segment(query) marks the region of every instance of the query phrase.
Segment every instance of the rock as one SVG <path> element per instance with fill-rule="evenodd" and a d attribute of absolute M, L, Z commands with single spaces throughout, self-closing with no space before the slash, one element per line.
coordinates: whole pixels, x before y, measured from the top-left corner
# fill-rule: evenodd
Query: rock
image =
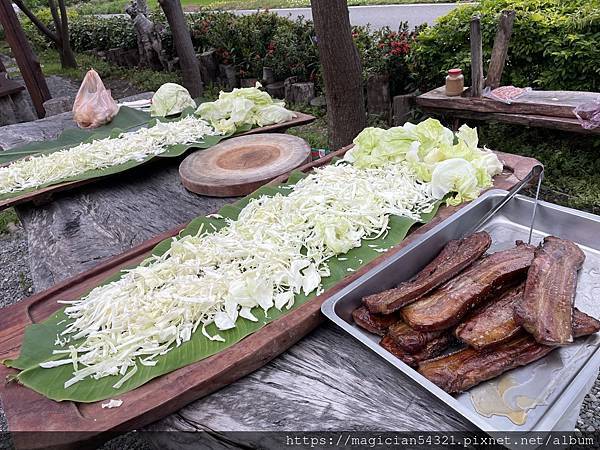
<path fill-rule="evenodd" d="M 310 105 L 316 107 L 326 107 L 327 104 L 325 96 L 317 96 L 310 101 Z"/>
<path fill-rule="evenodd" d="M 50 99 L 43 103 L 44 108 L 46 111 L 46 117 L 57 115 L 66 112 L 71 111 L 73 107 L 74 98 L 64 96 Z"/>

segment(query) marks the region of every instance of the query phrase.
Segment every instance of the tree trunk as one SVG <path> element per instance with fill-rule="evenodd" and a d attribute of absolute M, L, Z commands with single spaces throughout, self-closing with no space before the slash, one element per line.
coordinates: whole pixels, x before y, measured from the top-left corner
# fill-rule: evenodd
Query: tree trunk
<path fill-rule="evenodd" d="M 62 66 L 65 67 L 76 68 L 77 64 L 75 56 L 70 43 L 69 30 L 67 12 L 65 4 L 65 0 L 58 0 L 58 4 L 60 9 L 61 23 L 60 30 L 62 45 L 61 49 L 62 51 Z"/>
<path fill-rule="evenodd" d="M 61 62 L 62 68 L 70 67 L 74 68 L 78 66 L 70 44 L 68 26 L 68 19 L 64 0 L 58 0 L 58 7 L 54 0 L 49 0 L 48 3 L 56 32 L 52 32 L 28 7 L 26 7 L 22 0 L 13 0 L 18 7 L 31 21 L 39 30 L 43 34 L 54 43 L 59 54 Z"/>
<path fill-rule="evenodd" d="M 193 97 L 201 97 L 203 89 L 199 64 L 193 45 L 187 23 L 179 0 L 158 0 L 168 21 L 172 34 L 174 47 L 177 54 L 182 72 L 183 83 Z"/>
<path fill-rule="evenodd" d="M 335 150 L 351 143 L 354 138 L 366 125 L 366 117 L 362 79 L 362 70 L 358 52 L 352 40 L 347 0 L 311 0 L 312 9 L 326 94 L 329 135 L 331 150 Z"/>

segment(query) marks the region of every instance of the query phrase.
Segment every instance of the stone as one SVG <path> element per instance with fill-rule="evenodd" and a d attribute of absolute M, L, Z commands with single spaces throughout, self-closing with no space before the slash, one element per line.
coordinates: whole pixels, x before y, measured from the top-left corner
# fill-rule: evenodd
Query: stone
<path fill-rule="evenodd" d="M 64 96 L 50 99 L 43 103 L 44 108 L 46 111 L 46 117 L 57 115 L 66 112 L 71 111 L 73 107 L 74 98 Z"/>
<path fill-rule="evenodd" d="M 317 96 L 310 101 L 310 105 L 316 107 L 326 107 L 327 104 L 325 96 Z"/>

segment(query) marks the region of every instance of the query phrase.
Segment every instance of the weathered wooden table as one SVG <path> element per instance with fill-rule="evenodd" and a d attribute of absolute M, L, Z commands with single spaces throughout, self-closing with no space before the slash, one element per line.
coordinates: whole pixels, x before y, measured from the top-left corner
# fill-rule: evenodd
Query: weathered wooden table
<path fill-rule="evenodd" d="M 440 115 L 471 120 L 506 123 L 534 127 L 538 127 L 591 135 L 600 134 L 600 128 L 590 129 L 584 129 L 579 122 L 573 111 L 578 105 L 595 101 L 600 97 L 600 93 L 569 91 L 531 91 L 509 104 L 483 97 L 471 97 L 465 96 L 451 97 L 445 96 L 445 87 L 440 87 L 416 97 L 416 103 L 419 108 L 432 115 Z"/>
<path fill-rule="evenodd" d="M 250 375 L 192 404 L 148 427 L 152 430 L 207 430 L 218 431 L 347 430 L 415 430 L 426 431 L 471 430 L 472 426 L 429 393 L 417 387 L 392 367 L 327 322 L 288 351 Z M 58 193 L 52 203 L 39 206 L 28 204 L 19 206 L 17 210 L 26 231 L 30 249 L 30 262 L 35 289 L 39 291 L 94 266 L 104 259 L 122 252 L 151 237 L 197 216 L 212 212 L 233 199 L 204 197 L 186 192 L 179 180 L 176 161 L 166 160 L 159 165 L 152 165 L 70 192 Z M 174 434 L 159 434 L 154 441 L 158 448 L 181 448 Z M 513 167 L 521 166 L 521 172 L 529 169 L 535 160 L 507 155 Z M 507 188 L 517 182 L 518 176 L 507 174 L 498 178 L 497 186 Z"/>

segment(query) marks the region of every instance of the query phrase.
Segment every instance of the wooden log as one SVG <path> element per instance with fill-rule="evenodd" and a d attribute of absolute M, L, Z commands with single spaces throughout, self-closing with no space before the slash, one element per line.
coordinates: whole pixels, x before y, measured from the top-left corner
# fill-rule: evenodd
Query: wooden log
<path fill-rule="evenodd" d="M 415 94 L 409 94 L 405 95 L 401 95 L 393 97 L 393 126 L 401 126 L 405 124 L 408 120 L 413 106 L 415 102 Z"/>
<path fill-rule="evenodd" d="M 258 81 L 258 79 L 256 78 L 244 78 L 240 80 L 240 87 L 245 88 L 251 87 L 255 87 L 255 86 Z"/>
<path fill-rule="evenodd" d="M 271 84 L 275 82 L 275 79 L 273 69 L 268 67 L 263 67 L 263 69 L 262 80 L 265 85 Z"/>
<path fill-rule="evenodd" d="M 15 113 L 15 106 L 10 96 L 4 96 L 0 98 L 0 126 L 9 125 L 17 123 L 17 119 Z"/>
<path fill-rule="evenodd" d="M 483 89 L 483 65 L 482 42 L 480 16 L 476 15 L 471 19 L 470 32 L 471 60 L 471 88 L 470 95 L 473 97 L 481 97 Z"/>
<path fill-rule="evenodd" d="M 11 48 L 32 100 L 39 118 L 44 117 L 45 113 L 43 106 L 43 102 L 51 98 L 51 96 L 39 63 L 38 59 L 31 48 L 10 0 L 0 0 L 0 24 L 4 27 L 5 38 Z"/>
<path fill-rule="evenodd" d="M 501 14 L 496 35 L 495 38 L 490 62 L 485 83 L 485 86 L 495 89 L 500 85 L 501 78 L 508 53 L 509 42 L 512 32 L 513 25 L 516 14 L 514 10 L 504 10 Z"/>
<path fill-rule="evenodd" d="M 219 69 L 218 64 L 216 58 L 215 50 L 211 49 L 202 53 L 197 56 L 199 60 L 202 79 L 205 84 L 211 84 L 217 82 L 218 77 L 219 73 Z"/>
<path fill-rule="evenodd" d="M 288 78 L 284 80 L 284 97 L 286 102 L 290 103 L 292 102 L 291 95 L 291 87 L 294 83 L 298 82 L 298 77 L 294 76 L 295 77 L 288 77 Z"/>
<path fill-rule="evenodd" d="M 284 82 L 277 82 L 269 84 L 264 87 L 271 97 L 279 99 L 284 99 L 285 97 L 285 91 Z"/>
<path fill-rule="evenodd" d="M 291 85 L 290 90 L 290 98 L 289 102 L 293 104 L 309 104 L 311 100 L 315 97 L 315 88 L 314 83 L 310 82 L 303 82 L 301 83 L 295 83 Z"/>
<path fill-rule="evenodd" d="M 390 123 L 391 113 L 391 104 L 389 82 L 389 75 L 370 75 L 367 80 L 367 111 L 369 115 L 378 117 L 383 119 L 386 123 Z"/>

